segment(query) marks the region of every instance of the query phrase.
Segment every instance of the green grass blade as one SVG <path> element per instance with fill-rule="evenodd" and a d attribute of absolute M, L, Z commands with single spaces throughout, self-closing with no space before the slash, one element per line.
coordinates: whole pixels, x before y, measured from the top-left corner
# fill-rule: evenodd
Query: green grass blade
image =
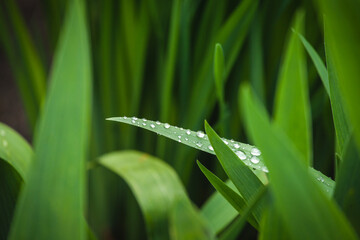
<path fill-rule="evenodd" d="M 24 181 L 26 180 L 31 161 L 33 157 L 33 151 L 31 147 L 24 138 L 21 137 L 18 133 L 8 126 L 0 122 L 0 158 L 4 160 L 15 169 Z"/>
<path fill-rule="evenodd" d="M 241 161 L 239 161 L 239 158 L 235 152 L 231 150 L 208 124 L 209 123 L 205 122 L 205 128 L 212 146 L 213 147 L 217 157 L 226 173 L 231 180 L 237 188 L 247 204 L 255 195 L 263 185 L 256 175 L 252 172 L 250 168 Z M 254 210 L 254 214 L 255 218 L 259 221 L 261 216 L 262 208 L 262 204 L 259 204 L 257 208 Z M 250 161 L 255 165 L 259 162 L 257 157 L 253 156 Z M 254 150 L 252 153 L 254 154 Z"/>
<path fill-rule="evenodd" d="M 210 171 L 198 161 L 197 162 L 197 163 L 200 169 L 209 181 L 213 186 L 230 204 L 238 211 L 240 215 L 243 215 L 245 209 L 246 209 L 247 205 L 243 198 L 237 193 L 229 187 L 220 179 L 214 174 Z M 248 219 L 249 223 L 257 229 L 258 229 L 258 223 L 257 221 L 252 214 L 250 214 Z"/>
<path fill-rule="evenodd" d="M 215 154 L 212 148 L 208 136 L 204 132 L 200 131 L 196 132 L 189 130 L 170 125 L 166 123 L 155 122 L 150 120 L 143 119 L 139 119 L 135 117 L 114 117 L 112 118 L 108 118 L 107 120 L 115 121 L 124 123 L 139 127 L 153 132 L 194 148 L 211 154 Z M 224 143 L 228 145 L 234 153 L 235 152 L 244 163 L 249 166 L 266 172 L 267 170 L 261 159 L 260 152 L 254 147 L 250 145 L 238 142 L 231 140 L 223 139 Z M 256 159 L 252 159 L 256 164 L 251 161 L 252 156 L 253 158 L 252 150 L 255 155 Z"/>
<path fill-rule="evenodd" d="M 359 174 L 360 170 L 360 155 L 356 147 L 355 139 L 351 138 L 346 147 L 341 166 L 337 178 L 337 182 L 335 190 L 334 197 L 336 201 L 343 210 L 346 215 L 360 237 L 360 178 Z"/>
<path fill-rule="evenodd" d="M 308 165 L 312 165 L 312 140 L 311 113 L 308 92 L 307 80 L 306 63 L 301 43 L 298 37 L 294 33 L 290 32 L 290 37 L 287 44 L 284 58 L 281 66 L 280 75 L 278 80 L 277 91 L 275 99 L 274 112 L 274 121 L 278 126 L 282 128 L 295 145 L 296 147 L 304 157 L 305 163 Z M 297 13 L 293 25 L 296 32 L 303 32 L 303 24 L 304 12 L 300 11 Z"/>
<path fill-rule="evenodd" d="M 270 240 L 274 239 L 281 240 L 286 240 L 290 239 L 290 237 L 287 231 L 286 226 L 283 220 L 273 205 L 271 205 L 264 211 L 260 225 L 261 229 L 259 239 L 262 240 Z"/>
<path fill-rule="evenodd" d="M 216 191 L 217 192 L 213 193 L 203 205 L 201 209 L 201 214 L 207 221 L 210 227 L 215 233 L 219 233 L 229 224 L 233 221 L 238 214 L 238 211 L 234 209 L 231 205 L 220 193 Z M 224 183 L 234 191 L 237 192 L 237 190 L 233 183 L 229 180 Z"/>
<path fill-rule="evenodd" d="M 36 137 L 35 146 L 35 159 L 28 175 L 28 181 L 22 191 L 17 207 L 9 239 L 86 239 L 86 227 L 83 219 L 85 200 L 85 160 L 90 116 L 91 86 L 91 68 L 88 37 L 85 21 L 85 9 L 82 1 L 73 1 L 69 6 L 68 13 L 54 61 L 51 78 L 51 83 L 46 104 Z"/>
<path fill-rule="evenodd" d="M 102 165 L 124 178 L 132 190 L 143 212 L 147 228 L 148 236 L 151 239 L 169 239 L 168 226 L 168 217 L 171 209 L 177 201 L 182 201 L 190 203 L 183 186 L 175 171 L 168 165 L 164 162 L 154 157 L 143 153 L 132 151 L 125 151 L 121 152 L 115 152 L 102 156 L 99 161 Z M 194 221 L 193 225 L 198 223 L 196 219 L 188 219 L 189 222 Z"/>
<path fill-rule="evenodd" d="M 202 217 L 196 209 L 187 201 L 177 201 L 174 205 L 171 210 L 170 217 L 170 235 L 172 240 L 180 240 L 197 239 L 202 240 L 215 239 L 214 233 L 213 233 L 206 228 L 206 223 Z"/>
<path fill-rule="evenodd" d="M 224 82 L 225 68 L 225 64 L 224 53 L 221 44 L 217 43 L 215 46 L 214 55 L 214 62 L 213 67 L 214 71 L 214 75 L 216 90 L 219 101 L 222 105 L 224 102 Z"/>
<path fill-rule="evenodd" d="M 275 205 L 287 225 L 290 236 L 294 239 L 356 239 L 355 233 L 346 219 L 335 203 L 331 200 L 317 187 L 315 182 L 310 176 L 306 167 L 303 163 L 304 156 L 294 147 L 286 136 L 276 125 L 272 126 L 266 114 L 266 111 L 252 98 L 249 86 L 243 88 L 242 95 L 244 114 L 246 118 L 247 129 L 257 145 L 262 149 L 263 153 L 269 172 L 270 183 Z M 271 138 L 271 144 L 268 143 Z"/>
<path fill-rule="evenodd" d="M 316 51 L 312 46 L 305 38 L 301 33 L 296 32 L 307 52 L 312 60 L 313 63 L 319 75 L 321 80 L 328 95 L 330 98 L 330 88 L 329 83 L 328 72 L 324 63 Z"/>
<path fill-rule="evenodd" d="M 360 69 L 358 64 L 360 61 L 360 48 L 359 44 L 360 38 L 360 30 L 356 23 L 360 22 L 360 17 L 358 13 L 360 8 L 360 3 L 357 1 L 348 0 L 338 1 L 331 1 L 319 0 L 320 6 L 319 14 L 324 17 L 325 20 L 326 46 L 331 54 L 331 60 L 338 77 L 341 95 L 344 99 L 344 108 L 354 129 L 354 136 L 357 143 L 358 149 L 360 149 L 360 113 L 358 104 L 360 101 L 360 82 L 357 77 L 360 76 Z"/>

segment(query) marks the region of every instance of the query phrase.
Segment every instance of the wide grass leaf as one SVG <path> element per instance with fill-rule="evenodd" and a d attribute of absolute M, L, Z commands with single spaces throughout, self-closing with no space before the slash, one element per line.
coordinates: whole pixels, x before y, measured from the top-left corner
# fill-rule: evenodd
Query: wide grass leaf
<path fill-rule="evenodd" d="M 177 229 L 177 227 L 183 227 L 176 224 L 188 215 L 189 227 L 198 232 L 200 237 L 204 231 L 204 224 L 199 220 L 200 216 L 193 218 L 196 214 L 187 206 L 183 206 L 191 203 L 175 171 L 168 165 L 164 162 L 154 157 L 143 153 L 132 151 L 124 151 L 107 154 L 99 158 L 99 163 L 124 178 L 132 190 L 143 212 L 146 224 L 149 239 L 169 239 L 169 215 L 173 207 L 183 209 L 182 213 L 175 210 L 175 215 L 173 220 L 172 231 L 177 232 L 178 230 L 187 231 L 187 229 Z"/>
<path fill-rule="evenodd" d="M 82 1 L 72 1 L 69 5 L 64 27 L 55 56 L 50 82 L 50 87 L 43 114 L 38 129 L 35 141 L 35 155 L 34 162 L 28 174 L 28 180 L 21 193 L 10 235 L 10 239 L 86 239 L 86 226 L 83 220 L 85 201 L 85 161 L 89 126 L 91 94 L 91 68 L 87 28 L 85 22 L 85 9 Z"/>
<path fill-rule="evenodd" d="M 274 112 L 274 122 L 287 134 L 301 154 L 303 154 L 303 158 L 307 165 L 312 165 L 312 138 L 311 134 L 312 130 L 311 123 L 311 116 L 309 98 L 308 93 L 306 64 L 303 47 L 299 39 L 296 34 L 290 31 L 290 34 L 281 68 L 277 86 L 277 91 L 275 99 Z M 293 25 L 295 30 L 301 34 L 303 31 L 303 27 L 304 11 L 298 11 L 295 16 Z"/>
<path fill-rule="evenodd" d="M 304 156 L 294 146 L 289 138 L 275 125 L 271 125 L 265 109 L 255 101 L 251 94 L 249 86 L 244 86 L 242 93 L 242 98 L 244 113 L 246 117 L 247 130 L 254 140 L 257 145 L 262 149 L 265 162 L 269 170 L 270 185 L 275 205 L 287 226 L 292 239 L 356 239 L 355 233 L 346 219 L 335 203 L 326 197 L 325 193 L 318 188 L 314 180 L 309 174 L 307 167 L 303 164 Z"/>

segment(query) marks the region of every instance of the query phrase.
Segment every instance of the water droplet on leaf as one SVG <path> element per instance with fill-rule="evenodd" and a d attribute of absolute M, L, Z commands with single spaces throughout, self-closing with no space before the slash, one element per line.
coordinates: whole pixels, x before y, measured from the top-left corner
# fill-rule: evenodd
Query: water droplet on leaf
<path fill-rule="evenodd" d="M 260 150 L 256 148 L 252 148 L 251 150 L 251 154 L 254 156 L 260 156 L 261 155 L 261 151 Z"/>

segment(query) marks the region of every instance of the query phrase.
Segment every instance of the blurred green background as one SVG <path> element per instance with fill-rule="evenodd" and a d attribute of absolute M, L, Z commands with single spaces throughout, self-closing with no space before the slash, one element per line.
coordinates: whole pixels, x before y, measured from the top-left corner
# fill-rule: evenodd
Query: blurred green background
<path fill-rule="evenodd" d="M 309 0 L 244 0 L 240 1 L 192 0 L 108 0 L 104 1 L 86 0 L 87 24 L 90 36 L 93 77 L 92 81 L 93 95 L 91 106 L 91 139 L 87 160 L 94 161 L 99 156 L 114 150 L 135 149 L 157 156 L 174 167 L 195 204 L 201 206 L 213 190 L 195 164 L 195 159 L 201 159 L 220 176 L 225 176 L 214 157 L 134 127 L 105 121 L 106 117 L 121 116 L 132 116 L 165 122 L 188 129 L 201 130 L 205 118 L 221 136 L 243 142 L 249 142 L 244 132 L 238 99 L 240 83 L 249 82 L 257 95 L 271 114 L 273 105 L 280 65 L 283 58 L 286 40 L 291 33 L 291 24 L 297 10 L 304 9 L 304 35 L 320 55 L 324 57 L 323 23 L 319 18 L 316 4 Z M 5 0 L 0 3 L 0 120 L 17 130 L 31 142 L 46 95 L 53 56 L 61 33 L 68 1 L 48 0 Z M 88 212 L 89 223 L 96 235 L 103 239 L 144 239 L 145 229 L 139 208 L 128 187 L 114 174 L 102 168 L 91 169 L 88 178 Z M 328 97 L 312 62 L 308 57 L 307 75 L 311 105 L 313 135 L 314 167 L 329 176 L 334 177 L 334 131 Z M 224 81 L 216 85 L 213 72 L 214 50 L 216 43 L 221 43 L 224 52 L 225 66 Z M 256 237 L 256 231 L 248 224 L 241 236 L 251 238 Z"/>

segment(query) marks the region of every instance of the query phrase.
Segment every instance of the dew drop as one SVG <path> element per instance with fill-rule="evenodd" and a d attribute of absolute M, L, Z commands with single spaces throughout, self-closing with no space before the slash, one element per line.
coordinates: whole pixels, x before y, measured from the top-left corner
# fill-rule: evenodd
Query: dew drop
<path fill-rule="evenodd" d="M 233 143 L 234 143 L 234 140 L 231 139 L 230 142 Z"/>
<path fill-rule="evenodd" d="M 197 132 L 197 137 L 202 138 L 206 137 L 205 136 L 204 132 L 200 131 Z"/>
<path fill-rule="evenodd" d="M 153 124 L 150 125 L 151 128 L 155 128 L 155 125 Z"/>
<path fill-rule="evenodd" d="M 227 145 L 230 144 L 224 139 L 223 138 L 223 142 Z"/>
<path fill-rule="evenodd" d="M 156 120 L 156 124 L 159 125 L 161 124 L 161 122 L 157 121 Z"/>
<path fill-rule="evenodd" d="M 200 143 L 196 143 L 196 146 L 200 148 L 202 147 L 202 144 Z"/>
<path fill-rule="evenodd" d="M 254 164 L 258 164 L 260 162 L 259 158 L 258 158 L 255 156 L 254 156 L 249 160 Z"/>
<path fill-rule="evenodd" d="M 263 167 L 262 170 L 263 171 L 267 173 L 269 172 L 267 168 L 268 167 Z"/>
<path fill-rule="evenodd" d="M 236 149 L 240 148 L 240 145 L 236 143 L 234 145 L 235 150 Z"/>
<path fill-rule="evenodd" d="M 181 136 L 179 134 L 178 138 L 181 139 Z"/>
<path fill-rule="evenodd" d="M 188 138 L 185 138 L 185 141 L 188 141 Z"/>
<path fill-rule="evenodd" d="M 143 126 L 146 126 L 146 123 L 142 123 Z"/>
<path fill-rule="evenodd" d="M 134 120 L 130 121 L 135 124 L 137 122 Z"/>
<path fill-rule="evenodd" d="M 148 120 L 144 118 L 142 120 L 145 122 Z"/>
<path fill-rule="evenodd" d="M 260 150 L 256 148 L 252 148 L 251 150 L 251 154 L 254 156 L 260 156 L 261 155 L 261 151 Z"/>
<path fill-rule="evenodd" d="M 242 160 L 245 160 L 247 158 L 244 152 L 240 151 L 237 151 L 235 152 L 238 157 Z"/>
<path fill-rule="evenodd" d="M 167 123 L 165 123 L 164 126 L 167 130 L 168 129 L 170 128 L 170 125 Z"/>
<path fill-rule="evenodd" d="M 181 143 L 181 140 L 179 138 L 178 142 Z"/>
<path fill-rule="evenodd" d="M 136 117 L 132 117 L 133 120 L 138 120 L 138 118 Z"/>
<path fill-rule="evenodd" d="M 126 115 L 125 117 L 124 115 L 123 119 L 127 119 Z"/>
<path fill-rule="evenodd" d="M 3 146 L 6 147 L 8 146 L 8 142 L 5 140 L 3 140 Z"/>
<path fill-rule="evenodd" d="M 210 145 L 208 147 L 209 150 L 214 151 L 213 147 Z"/>
<path fill-rule="evenodd" d="M 189 131 L 188 129 L 186 132 L 187 135 L 190 135 L 191 133 L 190 129 Z"/>

